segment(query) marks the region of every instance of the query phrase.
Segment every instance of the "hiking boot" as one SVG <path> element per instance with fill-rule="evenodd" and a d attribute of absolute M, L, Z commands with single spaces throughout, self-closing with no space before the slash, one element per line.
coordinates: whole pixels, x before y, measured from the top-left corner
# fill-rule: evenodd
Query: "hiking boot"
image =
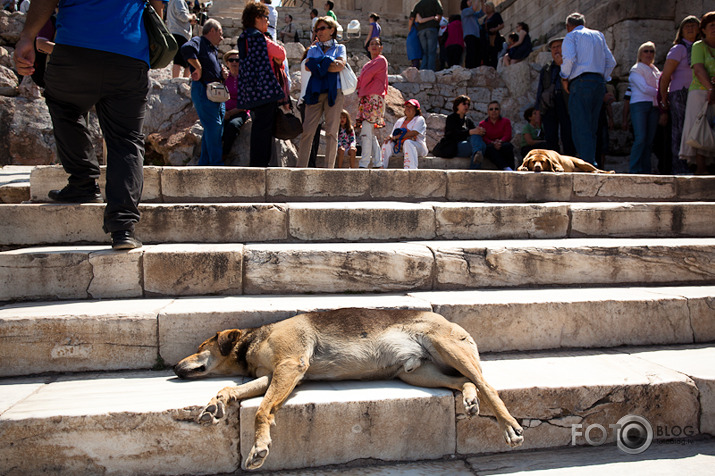
<path fill-rule="evenodd" d="M 102 203 L 103 199 L 101 195 L 100 190 L 97 184 L 89 188 L 80 188 L 69 184 L 60 190 L 52 190 L 48 193 L 48 197 L 53 200 L 58 202 L 73 203 Z"/>

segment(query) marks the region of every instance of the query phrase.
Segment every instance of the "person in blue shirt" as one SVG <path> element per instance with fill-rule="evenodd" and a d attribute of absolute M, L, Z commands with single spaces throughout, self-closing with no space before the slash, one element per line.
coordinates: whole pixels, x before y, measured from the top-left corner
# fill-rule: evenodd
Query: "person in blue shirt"
<path fill-rule="evenodd" d="M 464 41 L 465 45 L 465 68 L 469 69 L 479 67 L 482 61 L 480 31 L 480 27 L 478 20 L 485 15 L 484 10 L 484 0 L 462 0 L 461 5 L 461 15 Z"/>
<path fill-rule="evenodd" d="M 107 149 L 107 160 L 104 221 L 103 230 L 111 235 L 113 249 L 130 249 L 140 247 L 141 243 L 134 235 L 134 227 L 141 217 L 138 208 L 143 185 L 144 138 L 142 131 L 149 86 L 149 45 L 143 19 L 146 0 L 32 0 L 24 27 L 14 53 L 17 70 L 22 75 L 32 75 L 35 56 L 34 42 L 38 33 L 58 7 L 55 44 L 45 75 L 45 97 L 53 124 L 58 157 L 69 176 L 68 185 L 61 190 L 50 190 L 49 197 L 55 201 L 78 203 L 103 201 L 97 182 L 100 175 L 100 168 L 87 124 L 89 109 L 95 107 Z M 151 5 L 160 13 L 163 9 L 163 1 L 151 0 Z"/>
<path fill-rule="evenodd" d="M 181 53 L 190 66 L 191 72 L 191 98 L 204 130 L 202 135 L 201 152 L 198 165 L 223 165 L 222 148 L 223 119 L 225 114 L 225 107 L 224 103 L 213 102 L 207 98 L 207 84 L 214 82 L 223 82 L 224 78 L 228 75 L 228 71 L 223 69 L 219 62 L 218 51 L 217 47 L 223 38 L 223 31 L 220 23 L 214 19 L 209 19 L 204 23 L 201 36 L 192 38 L 181 47 Z"/>
<path fill-rule="evenodd" d="M 606 43 L 603 33 L 585 27 L 585 17 L 579 13 L 572 13 L 567 18 L 566 23 L 567 33 L 562 44 L 562 54 L 563 60 L 560 73 L 564 91 L 569 94 L 568 107 L 571 120 L 573 139 L 580 158 L 596 166 L 596 147 L 599 116 L 606 89 L 606 84 L 616 64 L 615 60 Z"/>

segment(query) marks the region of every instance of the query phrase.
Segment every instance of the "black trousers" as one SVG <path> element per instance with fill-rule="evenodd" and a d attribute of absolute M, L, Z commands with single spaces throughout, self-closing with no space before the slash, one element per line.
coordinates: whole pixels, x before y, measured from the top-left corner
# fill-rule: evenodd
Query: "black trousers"
<path fill-rule="evenodd" d="M 544 137 L 547 143 L 546 149 L 553 150 L 571 156 L 577 156 L 576 149 L 572 137 L 570 116 L 569 115 L 567 106 L 563 98 L 556 98 L 553 109 L 542 113 L 542 124 L 544 131 Z M 563 148 L 559 147 L 559 142 L 563 143 Z"/>
<path fill-rule="evenodd" d="M 489 159 L 492 163 L 498 167 L 498 169 L 503 169 L 507 167 L 514 168 L 514 154 L 513 145 L 509 142 L 503 142 L 501 146 L 498 150 L 491 144 L 487 145 L 484 154 L 485 158 Z"/>
<path fill-rule="evenodd" d="M 480 38 L 473 35 L 469 35 L 464 38 L 466 48 L 465 61 L 465 68 L 472 69 L 480 66 L 482 61 L 481 48 L 482 43 Z"/>
<path fill-rule="evenodd" d="M 122 55 L 72 46 L 56 45 L 47 68 L 45 96 L 53 124 L 58 156 L 65 170 L 69 175 L 69 184 L 81 188 L 91 188 L 99 177 L 100 170 L 87 125 L 89 111 L 94 105 L 107 148 L 107 161 L 105 197 L 107 203 L 104 214 L 104 231 L 108 233 L 121 230 L 133 230 L 140 217 L 138 208 L 143 186 L 144 136 L 142 132 L 149 85 L 148 73 L 149 67 L 145 62 Z"/>
<path fill-rule="evenodd" d="M 250 108 L 250 112 L 252 124 L 250 143 L 250 167 L 268 167 L 271 159 L 272 153 L 273 139 L 276 111 L 278 106 L 276 101 L 264 105 Z"/>

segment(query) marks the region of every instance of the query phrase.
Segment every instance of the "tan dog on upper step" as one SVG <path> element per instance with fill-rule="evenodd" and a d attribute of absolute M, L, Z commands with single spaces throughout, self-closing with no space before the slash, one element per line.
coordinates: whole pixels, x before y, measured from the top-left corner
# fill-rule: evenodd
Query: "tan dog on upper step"
<path fill-rule="evenodd" d="M 479 411 L 479 395 L 491 407 L 508 445 L 514 447 L 523 444 L 522 428 L 510 414 L 495 389 L 483 379 L 476 343 L 464 329 L 435 313 L 412 310 L 381 310 L 352 308 L 301 314 L 279 322 L 252 329 L 236 329 L 220 332 L 200 345 L 198 352 L 184 359 L 175 366 L 175 373 L 183 379 L 222 375 L 257 377 L 246 384 L 222 389 L 198 415 L 198 423 L 216 423 L 226 415 L 226 405 L 240 400 L 265 394 L 256 415 L 254 444 L 244 463 L 244 469 L 256 469 L 262 466 L 268 454 L 271 443 L 270 428 L 276 412 L 300 382 L 306 380 L 365 380 L 398 378 L 410 384 L 428 387 L 444 387 L 461 391 L 467 416 L 477 415 Z"/>
<path fill-rule="evenodd" d="M 546 171 L 559 172 L 578 172 L 605 173 L 616 173 L 613 171 L 605 171 L 598 169 L 589 163 L 575 157 L 563 155 L 551 150 L 543 149 L 532 149 L 524 159 L 521 166 L 516 170 L 521 171 L 529 171 L 542 172 Z"/>

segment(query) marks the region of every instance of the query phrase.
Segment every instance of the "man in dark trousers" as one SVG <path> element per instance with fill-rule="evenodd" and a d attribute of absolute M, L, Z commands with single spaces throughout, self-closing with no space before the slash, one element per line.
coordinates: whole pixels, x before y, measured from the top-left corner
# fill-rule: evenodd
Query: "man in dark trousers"
<path fill-rule="evenodd" d="M 63 0 L 58 11 L 55 44 L 45 75 L 45 97 L 53 123 L 58 156 L 65 170 L 69 174 L 68 185 L 61 190 L 50 190 L 49 197 L 58 202 L 81 203 L 103 201 L 97 182 L 100 175 L 100 169 L 87 126 L 88 112 L 94 105 L 107 146 L 106 201 L 103 230 L 111 235 L 113 248 L 126 250 L 141 247 L 141 242 L 134 237 L 134 228 L 140 217 L 139 207 L 143 184 L 144 137 L 142 131 L 149 86 L 149 46 L 143 20 L 145 0 Z M 17 70 L 22 75 L 32 75 L 35 56 L 34 44 L 36 36 L 60 2 L 56 0 L 33 0 L 14 54 Z M 150 0 L 159 13 L 163 8 L 163 1 Z"/>
<path fill-rule="evenodd" d="M 616 64 L 615 60 L 606 43 L 603 33 L 585 27 L 585 17 L 579 13 L 572 13 L 567 17 L 566 24 L 567 32 L 562 45 L 563 62 L 561 68 L 562 85 L 569 94 L 568 102 L 572 128 L 572 132 L 579 158 L 596 166 L 596 149 L 598 122 L 602 104 L 606 91 L 606 84 Z"/>
<path fill-rule="evenodd" d="M 570 118 L 568 111 L 567 96 L 563 89 L 560 79 L 561 65 L 563 61 L 561 50 L 563 38 L 554 38 L 548 44 L 552 57 L 552 62 L 548 64 L 541 70 L 537 92 L 535 109 L 540 111 L 544 130 L 544 138 L 546 142 L 546 148 L 571 156 L 576 156 L 576 150 L 572 139 Z M 559 145 L 560 140 L 563 145 L 563 150 Z"/>

